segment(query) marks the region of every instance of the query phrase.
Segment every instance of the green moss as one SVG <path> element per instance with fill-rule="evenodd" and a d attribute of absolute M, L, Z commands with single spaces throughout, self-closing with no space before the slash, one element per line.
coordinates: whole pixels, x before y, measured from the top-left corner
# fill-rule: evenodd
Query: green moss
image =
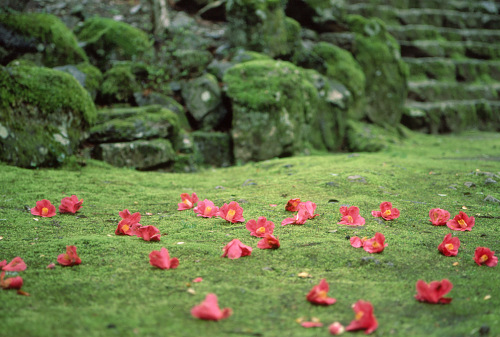
<path fill-rule="evenodd" d="M 42 13 L 0 13 L 0 23 L 26 36 L 35 38 L 43 44 L 43 65 L 49 67 L 60 65 L 73 64 L 89 61 L 83 49 L 79 47 L 76 39 L 73 33 L 66 27 L 62 21 L 53 15 Z"/>
<path fill-rule="evenodd" d="M 148 77 L 148 68 L 145 64 L 136 62 L 121 62 L 116 64 L 104 74 L 104 79 L 101 85 L 99 100 L 104 103 L 124 103 L 133 101 L 133 94 L 141 90 L 141 84 L 145 82 Z"/>
<path fill-rule="evenodd" d="M 0 106 L 3 109 L 10 109 L 19 105 L 27 104 L 37 106 L 41 114 L 48 116 L 52 111 L 58 111 L 66 109 L 76 111 L 81 114 L 85 123 L 92 125 L 96 120 L 96 112 L 95 107 L 89 95 L 70 74 L 41 67 L 18 66 L 6 68 L 1 66 L 0 77 L 0 82 L 4 84 L 0 87 Z"/>
<path fill-rule="evenodd" d="M 77 69 L 84 73 L 86 75 L 84 87 L 88 92 L 94 92 L 98 90 L 101 84 L 103 79 L 103 75 L 100 70 L 89 63 L 81 63 L 76 65 Z"/>
<path fill-rule="evenodd" d="M 79 171 L 53 170 L 26 170 L 0 164 L 0 185 L 2 189 L 2 260 L 21 256 L 29 267 L 19 275 L 24 279 L 23 290 L 31 293 L 31 297 L 21 297 L 13 290 L 2 290 L 2 305 L 10 310 L 2 310 L 2 330 L 16 336 L 135 336 L 137 331 L 146 336 L 197 336 L 216 337 L 234 335 L 275 337 L 290 336 L 312 337 L 328 335 L 328 324 L 336 320 L 347 326 L 355 317 L 351 305 L 360 299 L 371 302 L 379 325 L 371 336 L 467 336 L 482 326 L 489 326 L 494 336 L 500 314 L 499 267 L 476 266 L 472 258 L 476 247 L 485 246 L 495 250 L 500 239 L 497 226 L 498 204 L 484 201 L 485 195 L 498 195 L 496 184 L 484 184 L 485 172 L 500 172 L 498 157 L 499 133 L 472 133 L 437 137 L 416 134 L 401 144 L 393 144 L 386 151 L 350 156 L 344 153 L 305 157 L 275 159 L 264 162 L 191 174 L 170 174 L 117 169 L 92 160 Z M 217 218 L 208 219 L 197 217 L 193 211 L 176 211 L 180 193 L 194 193 L 202 200 L 210 199 L 219 207 L 233 200 L 241 202 L 246 221 L 264 216 L 275 224 L 274 235 L 280 238 L 281 246 L 277 251 L 256 249 L 259 239 L 249 235 L 243 224 L 234 225 Z M 450 230 L 445 226 L 432 226 L 428 219 L 429 210 L 436 206 L 456 215 L 460 210 L 476 217 L 476 224 L 471 232 L 453 232 L 462 243 L 457 257 L 441 256 L 436 248 Z M 162 233 L 160 242 L 146 242 L 136 237 L 114 235 L 121 209 L 142 214 L 141 225 L 155 225 Z M 72 193 L 85 200 L 77 215 L 60 214 L 35 221 L 22 205 L 34 206 L 36 201 L 45 198 L 55 204 Z M 419 278 L 427 282 L 445 279 L 452 281 L 451 304 L 436 305 L 415 301 L 415 284 Z M 216 293 L 221 308 L 233 308 L 233 316 L 218 322 L 199 321 L 190 315 L 191 308 L 201 302 L 208 293 Z M 282 220 L 293 215 L 283 209 L 286 202 L 294 197 L 316 202 L 318 216 L 301 226 L 279 226 Z M 350 246 L 347 236 L 372 237 L 376 231 L 385 235 L 387 246 L 381 254 L 370 254 Z M 330 284 L 329 296 L 338 299 L 332 307 L 313 306 L 304 297 L 323 277 Z M 150 266 L 148 254 L 163 247 L 181 262 L 177 269 L 159 270 Z M 354 228 L 336 224 L 340 219 L 339 206 L 357 205 L 367 225 Z M 233 260 L 221 257 L 223 247 L 236 237 L 253 249 L 251 256 Z M 65 251 L 66 245 L 75 245 L 82 262 L 79 266 L 45 269 Z M 373 218 L 369 212 L 378 209 L 381 201 L 389 201 L 401 211 L 401 216 L 392 222 Z M 306 329 L 295 322 L 298 317 L 318 317 L 324 328 Z M 364 176 L 367 183 L 351 182 L 347 177 L 358 174 Z M 311 274 L 310 278 L 297 277 L 302 271 Z M 476 183 L 475 189 L 464 186 L 465 182 Z M 196 277 L 203 277 L 202 283 L 190 282 Z M 243 184 L 250 178 L 256 185 Z M 365 336 L 362 331 L 350 335 Z"/>
<path fill-rule="evenodd" d="M 93 56 L 96 65 L 102 70 L 108 69 L 111 55 L 115 58 L 123 60 L 131 60 L 135 58 L 146 54 L 152 51 L 152 43 L 146 33 L 125 23 L 106 18 L 98 17 L 94 17 L 85 21 L 83 25 L 77 28 L 76 33 L 79 40 L 85 43 L 85 49 L 89 56 Z"/>
<path fill-rule="evenodd" d="M 177 68 L 176 71 L 180 72 L 180 77 L 195 77 L 200 75 L 207 67 L 209 63 L 213 60 L 213 56 L 209 51 L 203 50 L 190 50 L 180 49 L 173 52 L 173 57 L 177 64 Z"/>

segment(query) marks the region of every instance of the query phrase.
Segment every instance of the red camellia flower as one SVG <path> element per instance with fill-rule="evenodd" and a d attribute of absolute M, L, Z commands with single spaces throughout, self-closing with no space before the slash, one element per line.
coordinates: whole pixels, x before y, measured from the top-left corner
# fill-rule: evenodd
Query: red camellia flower
<path fill-rule="evenodd" d="M 443 255 L 448 256 L 456 256 L 458 252 L 458 248 L 460 247 L 460 241 L 458 237 L 452 237 L 452 236 L 451 232 L 444 237 L 444 239 L 440 245 L 439 243 L 438 249 Z"/>
<path fill-rule="evenodd" d="M 375 217 L 381 217 L 385 220 L 392 220 L 397 218 L 400 216 L 400 212 L 397 208 L 393 208 L 391 203 L 389 202 L 382 202 L 380 205 L 380 211 L 375 210 L 370 213 Z"/>
<path fill-rule="evenodd" d="M 382 234 L 377 232 L 374 237 L 363 242 L 363 249 L 369 253 L 379 253 L 383 251 L 386 246 L 389 244 L 385 244 L 385 236 Z"/>
<path fill-rule="evenodd" d="M 244 208 L 240 207 L 238 203 L 234 201 L 233 201 L 228 204 L 225 203 L 220 209 L 217 215 L 222 218 L 229 222 L 233 223 L 240 222 L 244 222 L 245 219 L 242 217 L 243 209 Z"/>
<path fill-rule="evenodd" d="M 72 195 L 71 197 L 66 197 L 61 200 L 61 204 L 59 206 L 59 212 L 62 213 L 75 213 L 81 208 L 83 201 L 83 199 L 79 200 L 78 199 L 76 195 Z"/>
<path fill-rule="evenodd" d="M 350 242 L 351 246 L 355 248 L 359 248 L 363 247 L 364 242 L 367 240 L 367 237 L 360 238 L 356 236 L 354 236 L 350 238 Z"/>
<path fill-rule="evenodd" d="M 310 201 L 305 201 L 307 202 L 301 202 L 298 207 L 298 209 L 299 211 L 304 210 L 307 215 L 308 219 L 311 219 L 317 216 L 319 216 L 319 214 L 314 214 L 316 208 L 316 204 Z"/>
<path fill-rule="evenodd" d="M 333 304 L 337 301 L 336 300 L 335 298 L 329 298 L 327 294 L 329 290 L 329 286 L 326 280 L 327 279 L 322 279 L 318 285 L 314 286 L 308 294 L 307 293 L 306 299 L 310 302 L 314 304 L 327 306 Z"/>
<path fill-rule="evenodd" d="M 248 256 L 251 255 L 252 249 L 251 247 L 244 245 L 241 241 L 237 239 L 234 239 L 223 248 L 224 252 L 224 254 L 220 257 L 226 257 L 226 256 L 230 259 L 237 259 L 244 256 Z"/>
<path fill-rule="evenodd" d="M 33 208 L 31 208 L 31 214 L 40 216 L 45 217 L 51 217 L 56 215 L 56 209 L 54 205 L 52 205 L 50 201 L 45 199 L 36 202 L 36 206 Z"/>
<path fill-rule="evenodd" d="M 58 263 L 64 266 L 72 266 L 76 265 L 81 264 L 81 260 L 77 254 L 77 250 L 76 246 L 66 246 L 66 253 L 64 254 L 60 254 L 57 259 Z"/>
<path fill-rule="evenodd" d="M 118 213 L 122 219 L 119 223 L 115 231 L 115 235 L 127 235 L 132 236 L 138 234 L 138 229 L 142 226 L 139 222 L 141 219 L 141 214 L 138 212 L 131 214 L 129 210 L 126 209 Z"/>
<path fill-rule="evenodd" d="M 286 211 L 290 211 L 293 212 L 298 211 L 298 207 L 301 202 L 300 198 L 296 198 L 294 199 L 290 199 L 285 207 Z"/>
<path fill-rule="evenodd" d="M 312 321 L 304 321 L 306 322 L 302 322 L 301 325 L 302 327 L 307 328 L 322 327 L 324 323 Z"/>
<path fill-rule="evenodd" d="M 2 269 L 3 271 L 14 272 L 24 271 L 27 267 L 25 263 L 21 257 L 15 257 L 11 262 L 2 266 Z"/>
<path fill-rule="evenodd" d="M 150 225 L 146 226 L 143 226 L 137 229 L 137 236 L 143 238 L 143 240 L 148 241 L 160 241 L 160 237 L 161 235 L 159 229 L 154 226 Z"/>
<path fill-rule="evenodd" d="M 149 254 L 150 264 L 155 267 L 162 269 L 173 269 L 177 268 L 179 264 L 179 260 L 176 258 L 170 258 L 168 250 L 166 248 L 162 247 L 160 251 L 156 251 L 154 250 Z"/>
<path fill-rule="evenodd" d="M 494 255 L 495 252 L 486 247 L 477 247 L 475 251 L 474 260 L 478 265 L 485 265 L 491 267 L 492 267 L 496 266 L 498 262 L 498 258 Z"/>
<path fill-rule="evenodd" d="M 259 237 L 263 237 L 267 234 L 272 234 L 274 230 L 274 223 L 270 221 L 269 220 L 268 222 L 266 217 L 259 217 L 257 221 L 253 219 L 249 220 L 246 225 L 246 229 L 249 230 L 251 235 L 254 236 Z"/>
<path fill-rule="evenodd" d="M 340 224 L 354 226 L 363 226 L 365 223 L 365 219 L 359 215 L 359 208 L 355 206 L 348 207 L 344 206 L 342 206 L 339 210 L 342 215 L 341 221 L 337 223 Z"/>
<path fill-rule="evenodd" d="M 218 321 L 230 317 L 232 313 L 232 309 L 228 308 L 221 310 L 218 305 L 218 300 L 216 295 L 212 293 L 209 293 L 201 304 L 196 306 L 191 309 L 191 313 L 194 317 L 205 320 L 211 320 Z"/>
<path fill-rule="evenodd" d="M 434 208 L 429 211 L 429 215 L 431 223 L 435 226 L 439 226 L 446 225 L 446 224 L 450 217 L 450 213 L 448 211 L 438 208 Z"/>
<path fill-rule="evenodd" d="M 435 304 L 439 303 L 442 304 L 446 304 L 451 302 L 453 298 L 444 298 L 443 296 L 447 294 L 453 287 L 452 283 L 448 279 L 444 279 L 441 281 L 433 281 L 428 284 L 422 280 L 418 280 L 416 284 L 417 295 L 414 296 L 418 301 L 431 303 Z"/>
<path fill-rule="evenodd" d="M 469 217 L 465 212 L 460 211 L 458 215 L 457 215 L 451 220 L 446 223 L 446 224 L 450 229 L 460 231 L 471 231 L 472 228 L 475 224 L 475 219 L 473 216 Z"/>
<path fill-rule="evenodd" d="M 197 213 L 197 216 L 205 217 L 206 218 L 210 218 L 216 216 L 219 210 L 220 209 L 216 206 L 215 206 L 213 202 L 207 199 L 203 201 L 198 203 L 198 205 L 194 208 L 194 212 Z"/>
<path fill-rule="evenodd" d="M 198 198 L 196 194 L 197 193 L 192 193 L 191 197 L 190 195 L 186 193 L 182 193 L 181 196 L 182 203 L 178 203 L 178 210 L 180 211 L 189 209 L 193 208 L 196 203 L 198 202 Z"/>
<path fill-rule="evenodd" d="M 5 272 L 2 272 L 1 276 L 0 285 L 3 289 L 16 289 L 20 290 L 21 289 L 23 284 L 23 280 L 22 277 L 18 276 L 5 279 L 4 278 Z"/>
<path fill-rule="evenodd" d="M 342 334 L 345 330 L 344 326 L 342 324 L 338 322 L 334 322 L 329 326 L 329 330 L 330 334 L 334 335 L 338 335 Z"/>
<path fill-rule="evenodd" d="M 277 237 L 274 237 L 272 234 L 266 233 L 263 239 L 258 242 L 257 247 L 261 249 L 276 249 L 280 247 L 280 243 Z"/>
<path fill-rule="evenodd" d="M 355 313 L 355 318 L 345 329 L 348 331 L 365 330 L 365 334 L 369 334 L 376 330 L 378 326 L 378 322 L 373 314 L 373 308 L 370 302 L 361 300 L 359 300 L 352 306 Z"/>
<path fill-rule="evenodd" d="M 290 224 L 297 225 L 303 225 L 309 218 L 309 213 L 304 209 L 300 209 L 297 214 L 293 217 L 284 219 L 281 224 L 283 226 Z"/>

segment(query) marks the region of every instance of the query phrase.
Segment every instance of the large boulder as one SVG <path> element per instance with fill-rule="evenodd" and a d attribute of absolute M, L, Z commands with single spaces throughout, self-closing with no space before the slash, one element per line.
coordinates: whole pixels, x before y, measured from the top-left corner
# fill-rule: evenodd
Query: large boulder
<path fill-rule="evenodd" d="M 233 1 L 226 6 L 228 24 L 227 37 L 234 46 L 243 47 L 250 50 L 266 53 L 272 57 L 292 55 L 300 46 L 300 24 L 291 18 L 286 17 L 281 0 L 264 0 L 260 1 L 246 0 L 241 1 Z"/>
<path fill-rule="evenodd" d="M 243 162 L 256 161 L 305 153 L 312 148 L 320 150 L 339 150 L 343 136 L 343 123 L 346 112 L 336 105 L 338 95 L 331 87 L 328 80 L 315 71 L 311 70 L 306 71 L 288 62 L 269 60 L 255 60 L 236 65 L 227 71 L 224 77 L 233 111 L 232 131 L 235 160 Z"/>
<path fill-rule="evenodd" d="M 346 18 L 351 31 L 355 32 L 355 39 L 352 52 L 363 70 L 366 80 L 366 117 L 372 122 L 381 126 L 388 125 L 396 126 L 401 120 L 407 93 L 408 68 L 401 58 L 399 44 L 387 31 L 383 22 L 377 19 L 368 19 L 355 15 L 351 15 Z"/>
<path fill-rule="evenodd" d="M 35 61 L 37 65 L 51 67 L 78 63 L 88 61 L 88 58 L 82 48 L 78 46 L 77 40 L 72 31 L 67 28 L 62 21 L 53 15 L 41 13 L 24 13 L 8 12 L 6 13 L 0 13 L 0 49 L 4 48 L 4 53 L 0 53 L 0 63 L 4 65 L 22 55 L 30 60 Z"/>
<path fill-rule="evenodd" d="M 152 42 L 144 31 L 127 24 L 123 22 L 115 21 L 111 19 L 99 17 L 94 17 L 87 20 L 79 27 L 75 29 L 78 40 L 82 42 L 87 55 L 91 58 L 91 63 L 97 66 L 101 71 L 105 71 L 111 67 L 111 60 L 132 60 L 136 58 L 152 52 Z"/>
<path fill-rule="evenodd" d="M 38 167 L 56 167 L 63 163 L 66 158 L 75 153 L 83 139 L 87 136 L 89 128 L 96 119 L 96 111 L 92 100 L 89 94 L 78 82 L 74 77 L 67 73 L 42 67 L 22 66 L 14 66 L 12 62 L 10 67 L 0 67 L 0 160 L 16 166 L 31 168 Z"/>

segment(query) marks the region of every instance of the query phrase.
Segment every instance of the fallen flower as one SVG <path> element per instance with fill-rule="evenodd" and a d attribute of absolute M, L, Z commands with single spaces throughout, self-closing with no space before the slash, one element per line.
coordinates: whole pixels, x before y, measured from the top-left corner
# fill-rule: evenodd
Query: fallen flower
<path fill-rule="evenodd" d="M 198 205 L 194 208 L 194 212 L 198 214 L 196 215 L 207 218 L 216 217 L 219 210 L 220 209 L 216 206 L 215 206 L 213 202 L 207 199 L 203 201 L 198 203 Z"/>
<path fill-rule="evenodd" d="M 7 266 L 7 261 L 5 260 L 1 261 L 0 262 L 0 268 L 3 268 L 6 264 Z"/>
<path fill-rule="evenodd" d="M 374 237 L 363 242 L 363 249 L 369 253 L 379 253 L 383 251 L 386 246 L 387 248 L 388 244 L 383 243 L 385 242 L 385 236 L 382 234 L 377 232 Z"/>
<path fill-rule="evenodd" d="M 127 235 L 132 236 L 137 235 L 137 230 L 142 226 L 139 222 L 141 219 L 141 214 L 138 212 L 131 214 L 127 208 L 122 211 L 118 213 L 122 219 L 118 224 L 114 234 L 119 235 Z"/>
<path fill-rule="evenodd" d="M 246 220 L 242 217 L 243 209 L 237 202 L 233 201 L 228 204 L 225 203 L 219 210 L 220 211 L 216 214 L 220 217 L 224 219 L 229 222 L 234 223 L 239 222 L 243 222 Z"/>
<path fill-rule="evenodd" d="M 335 298 L 329 298 L 327 294 L 329 290 L 329 286 L 326 280 L 322 279 L 319 284 L 314 286 L 308 294 L 307 293 L 306 299 L 313 304 L 322 305 L 326 306 L 329 305 L 333 304 L 337 301 L 336 300 Z"/>
<path fill-rule="evenodd" d="M 196 194 L 197 193 L 192 193 L 191 197 L 190 195 L 186 193 L 182 193 L 181 196 L 182 203 L 178 203 L 178 210 L 180 211 L 189 209 L 193 208 L 196 203 L 198 202 L 198 198 Z"/>
<path fill-rule="evenodd" d="M 270 221 L 267 221 L 267 218 L 262 216 L 261 218 L 260 216 L 256 222 L 254 219 L 249 220 L 246 225 L 246 229 L 250 231 L 250 235 L 258 237 L 265 237 L 266 234 L 272 234 L 274 230 L 274 223 Z"/>
<path fill-rule="evenodd" d="M 458 237 L 452 237 L 452 233 L 448 233 L 444 238 L 441 244 L 439 244 L 438 249 L 443 255 L 448 256 L 456 256 L 458 252 L 458 248 L 460 247 L 460 241 Z"/>
<path fill-rule="evenodd" d="M 323 323 L 319 322 L 310 321 L 306 321 L 301 323 L 301 326 L 305 328 L 322 327 L 323 325 Z"/>
<path fill-rule="evenodd" d="M 287 203 L 284 210 L 293 212 L 298 211 L 298 207 L 301 202 L 300 198 L 296 198 L 294 199 L 290 199 Z"/>
<path fill-rule="evenodd" d="M 201 304 L 196 306 L 191 309 L 191 313 L 194 317 L 205 320 L 211 320 L 218 321 L 230 317 L 232 313 L 232 309 L 228 308 L 225 308 L 221 311 L 218 305 L 218 300 L 216 295 L 212 293 L 209 293 Z"/>
<path fill-rule="evenodd" d="M 367 237 L 360 238 L 356 236 L 354 236 L 350 238 L 350 242 L 351 246 L 355 248 L 359 248 L 363 247 L 364 242 L 367 240 Z"/>
<path fill-rule="evenodd" d="M 18 276 L 13 277 L 4 279 L 5 272 L 2 272 L 1 275 L 0 282 L 0 286 L 4 289 L 21 289 L 23 284 L 23 281 L 22 277 Z"/>
<path fill-rule="evenodd" d="M 142 226 L 137 229 L 137 233 L 136 235 L 146 241 L 160 241 L 161 234 L 160 233 L 159 229 L 154 226 L 150 225 L 146 226 Z"/>
<path fill-rule="evenodd" d="M 369 334 L 376 330 L 378 326 L 378 322 L 373 314 L 373 307 L 369 301 L 358 300 L 352 307 L 355 313 L 355 318 L 345 329 L 348 331 L 365 330 L 365 334 Z"/>
<path fill-rule="evenodd" d="M 451 214 L 447 211 L 443 209 L 438 208 L 434 208 L 429 211 L 429 215 L 431 223 L 435 226 L 439 226 L 446 225 L 446 223 L 449 219 Z"/>
<path fill-rule="evenodd" d="M 380 205 L 380 211 L 375 210 L 370 213 L 375 217 L 381 217 L 385 220 L 392 220 L 397 218 L 400 216 L 400 212 L 397 208 L 393 208 L 391 202 L 382 202 Z"/>
<path fill-rule="evenodd" d="M 465 212 L 459 211 L 459 214 L 455 216 L 452 220 L 448 221 L 446 224 L 450 229 L 460 231 L 471 231 L 472 228 L 475 224 L 475 219 L 473 216 L 469 217 Z"/>
<path fill-rule="evenodd" d="M 338 335 L 342 334 L 345 330 L 344 326 L 342 324 L 338 322 L 334 322 L 329 326 L 329 330 L 330 334 L 334 335 Z"/>
<path fill-rule="evenodd" d="M 359 208 L 355 206 L 352 206 L 348 208 L 346 206 L 342 206 L 339 211 L 342 215 L 341 221 L 337 223 L 340 224 L 354 226 L 363 226 L 365 223 L 365 218 L 361 217 L 359 214 Z"/>
<path fill-rule="evenodd" d="M 281 224 L 283 226 L 290 224 L 297 225 L 303 225 L 309 218 L 309 213 L 304 209 L 300 209 L 296 215 L 296 216 L 289 218 L 284 219 Z"/>
<path fill-rule="evenodd" d="M 153 250 L 149 255 L 150 263 L 150 264 L 155 267 L 162 269 L 174 269 L 178 267 L 179 263 L 179 262 L 178 258 L 170 258 L 168 250 L 163 247 L 158 251 Z"/>
<path fill-rule="evenodd" d="M 66 253 L 64 254 L 60 254 L 57 259 L 58 263 L 64 266 L 72 266 L 76 265 L 81 264 L 81 260 L 77 254 L 77 250 L 76 246 L 66 246 Z"/>
<path fill-rule="evenodd" d="M 234 239 L 230 242 L 223 248 L 224 252 L 222 256 L 220 257 L 227 257 L 230 259 L 237 259 L 244 256 L 248 256 L 251 255 L 252 249 L 251 247 L 244 245 L 241 241 L 237 239 Z"/>
<path fill-rule="evenodd" d="M 4 265 L 2 268 L 3 271 L 13 272 L 17 272 L 26 270 L 27 267 L 25 263 L 21 257 L 16 257 L 9 263 Z M 1 267 L 1 263 L 0 265 Z"/>
<path fill-rule="evenodd" d="M 495 267 L 498 263 L 498 259 L 494 254 L 495 252 L 486 247 L 477 247 L 475 251 L 474 257 L 474 261 L 479 265 L 485 265 L 491 267 Z"/>
<path fill-rule="evenodd" d="M 316 205 L 316 204 L 310 201 L 305 201 L 307 202 L 301 202 L 298 207 L 298 211 L 305 210 L 306 213 L 309 220 L 317 216 L 319 216 L 319 214 L 314 214 L 315 211 L 317 206 Z"/>
<path fill-rule="evenodd" d="M 198 277 L 192 280 L 193 283 L 198 283 L 203 281 L 204 280 L 200 277 Z"/>
<path fill-rule="evenodd" d="M 428 284 L 422 280 L 418 280 L 416 284 L 417 295 L 414 296 L 418 301 L 422 302 L 426 302 L 435 304 L 439 303 L 442 304 L 446 304 L 451 302 L 453 298 L 444 298 L 443 296 L 447 294 L 453 287 L 452 283 L 448 279 L 444 279 L 441 281 L 433 281 Z"/>
<path fill-rule="evenodd" d="M 263 239 L 258 242 L 257 247 L 261 249 L 276 249 L 280 247 L 280 243 L 278 239 L 278 237 L 274 237 L 272 234 L 266 233 Z"/>
<path fill-rule="evenodd" d="M 55 263 L 50 263 L 47 267 L 47 269 L 54 269 L 55 267 Z"/>
<path fill-rule="evenodd" d="M 78 199 L 76 195 L 72 195 L 71 197 L 66 197 L 61 200 L 61 204 L 59 206 L 59 212 L 62 213 L 75 213 L 81 208 L 83 201 L 83 199 L 79 200 Z"/>
<path fill-rule="evenodd" d="M 36 206 L 33 208 L 31 208 L 31 214 L 40 216 L 45 217 L 51 217 L 56 215 L 56 209 L 54 205 L 52 205 L 50 201 L 45 199 L 36 202 Z"/>

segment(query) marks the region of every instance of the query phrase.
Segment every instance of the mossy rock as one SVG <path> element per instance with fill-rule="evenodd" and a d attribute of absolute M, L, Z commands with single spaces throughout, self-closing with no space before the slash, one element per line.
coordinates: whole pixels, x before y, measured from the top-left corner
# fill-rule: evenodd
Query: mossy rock
<path fill-rule="evenodd" d="M 109 69 L 111 60 L 133 60 L 144 55 L 152 52 L 152 43 L 145 32 L 139 29 L 122 22 L 115 21 L 111 19 L 99 17 L 94 17 L 85 21 L 82 26 L 76 29 L 76 33 L 78 40 L 84 43 L 84 49 L 92 60 L 92 64 L 96 65 L 102 72 Z"/>
<path fill-rule="evenodd" d="M 365 104 L 365 87 L 366 83 L 365 76 L 361 67 L 351 54 L 345 50 L 326 42 L 320 42 L 314 45 L 310 50 L 305 50 L 296 58 L 295 62 L 302 67 L 314 69 L 324 75 L 328 78 L 341 83 L 349 90 L 353 98 L 353 103 L 350 107 L 349 118 L 356 119 L 360 119 L 364 116 Z"/>
<path fill-rule="evenodd" d="M 123 167 L 134 168 L 140 170 L 147 170 L 158 169 L 171 166 L 176 158 L 175 152 L 169 140 L 163 139 L 154 139 L 150 140 L 138 140 L 130 142 L 112 143 L 100 144 L 96 150 L 96 157 L 116 167 Z"/>
<path fill-rule="evenodd" d="M 92 100 L 89 94 L 72 75 L 63 72 L 41 67 L 20 66 L 0 67 L 0 141 L 2 149 L 0 153 L 0 159 L 10 164 L 23 167 L 57 167 L 69 156 L 75 153 L 81 142 L 86 137 L 89 127 L 96 121 L 96 111 Z"/>
<path fill-rule="evenodd" d="M 233 111 L 232 131 L 235 159 L 242 162 L 263 160 L 275 157 L 280 157 L 303 153 L 311 148 L 334 150 L 340 146 L 338 139 L 343 138 L 343 129 L 340 125 L 340 121 L 345 117 L 342 111 L 326 101 L 326 97 L 321 95 L 312 82 L 311 72 L 321 75 L 312 70 L 306 71 L 288 62 L 269 60 L 259 60 L 238 64 L 227 71 L 224 80 L 227 86 L 227 94 L 231 100 Z"/>
<path fill-rule="evenodd" d="M 35 61 L 37 65 L 51 67 L 69 64 L 75 64 L 88 61 L 87 56 L 82 48 L 78 46 L 77 39 L 71 30 L 67 28 L 61 20 L 53 15 L 42 13 L 23 13 L 10 12 L 6 13 L 0 13 L 0 24 L 15 33 L 24 36 L 27 40 L 34 39 L 32 42 L 36 44 L 37 52 L 28 57 Z M 25 52 L 24 51 L 14 50 L 9 51 L 16 54 Z"/>
<path fill-rule="evenodd" d="M 96 99 L 97 92 L 102 82 L 103 76 L 99 69 L 95 67 L 90 64 L 85 62 L 77 65 L 67 65 L 58 67 L 54 67 L 55 70 L 63 71 L 68 73 L 75 77 L 82 86 L 88 91 L 94 101 L 95 97 Z"/>
<path fill-rule="evenodd" d="M 178 71 L 180 77 L 195 77 L 201 75 L 213 59 L 213 57 L 211 53 L 205 50 L 190 50 L 180 49 L 173 52 L 173 57 L 176 64 L 176 71 Z"/>
<path fill-rule="evenodd" d="M 104 143 L 130 141 L 141 139 L 163 138 L 168 139 L 174 144 L 178 141 L 179 131 L 179 124 L 177 115 L 173 111 L 156 106 L 148 106 L 150 107 L 111 109 L 98 110 L 98 116 L 99 122 L 91 128 L 89 140 L 94 143 Z"/>
<path fill-rule="evenodd" d="M 292 19 L 286 17 L 281 0 L 262 0 L 256 1 L 242 0 L 228 2 L 226 8 L 227 12 L 226 15 L 228 22 L 227 37 L 234 46 L 264 53 L 272 57 L 292 55 L 296 50 L 300 30 L 300 25 Z"/>
<path fill-rule="evenodd" d="M 296 20 L 302 25 L 320 32 L 331 31 L 336 31 L 341 21 L 341 18 L 345 16 L 345 4 L 344 0 L 288 0 L 286 6 L 286 15 L 293 18 Z"/>
<path fill-rule="evenodd" d="M 193 138 L 195 151 L 194 155 L 195 161 L 198 166 L 226 167 L 231 166 L 234 162 L 232 144 L 232 139 L 230 134 L 221 132 L 211 132 L 197 131 L 190 134 Z"/>
<path fill-rule="evenodd" d="M 366 80 L 366 85 L 365 89 L 367 101 L 366 108 L 366 115 L 369 120 L 381 126 L 398 124 L 402 117 L 407 91 L 408 68 L 401 58 L 399 45 L 396 41 L 386 30 L 384 23 L 377 19 L 368 19 L 355 15 L 348 15 L 347 21 L 351 30 L 356 33 L 353 54 L 363 70 Z"/>
<path fill-rule="evenodd" d="M 134 93 L 142 90 L 141 85 L 148 76 L 148 69 L 145 64 L 133 62 L 120 62 L 113 65 L 114 66 L 104 74 L 104 79 L 100 87 L 98 98 L 98 102 L 102 104 L 125 103 L 134 103 Z"/>

